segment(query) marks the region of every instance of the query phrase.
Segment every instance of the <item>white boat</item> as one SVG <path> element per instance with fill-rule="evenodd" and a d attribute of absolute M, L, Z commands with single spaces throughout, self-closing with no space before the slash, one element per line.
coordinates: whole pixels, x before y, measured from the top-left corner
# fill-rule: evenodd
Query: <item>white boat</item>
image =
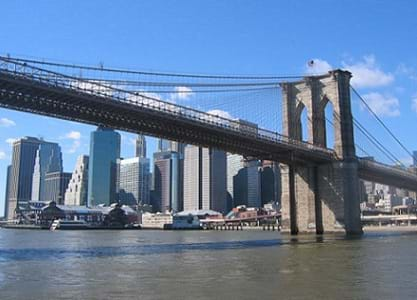
<path fill-rule="evenodd" d="M 59 220 L 54 220 L 49 229 L 53 231 L 57 229 L 63 230 L 68 229 L 87 229 L 91 226 L 88 223 L 83 220 L 63 220 L 57 219 Z"/>

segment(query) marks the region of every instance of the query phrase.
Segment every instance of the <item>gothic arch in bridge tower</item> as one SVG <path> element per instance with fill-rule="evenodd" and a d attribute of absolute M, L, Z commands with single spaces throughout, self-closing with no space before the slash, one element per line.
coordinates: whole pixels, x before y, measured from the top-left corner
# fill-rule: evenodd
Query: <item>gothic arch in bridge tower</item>
<path fill-rule="evenodd" d="M 316 134 L 320 137 L 316 143 L 326 148 L 334 149 L 334 143 L 335 139 L 334 134 L 335 134 L 334 125 L 338 120 L 336 115 L 334 113 L 334 106 L 332 101 L 325 94 L 321 99 L 318 105 L 317 115 L 316 120 L 317 123 L 315 127 L 318 128 L 320 132 Z"/>
<path fill-rule="evenodd" d="M 304 141 L 308 142 L 310 137 L 309 133 L 311 124 L 311 122 L 309 122 L 309 112 L 307 108 L 304 104 L 304 103 L 300 101 L 297 106 L 296 108 L 295 125 L 296 126 L 295 131 L 295 138 L 300 141 Z"/>

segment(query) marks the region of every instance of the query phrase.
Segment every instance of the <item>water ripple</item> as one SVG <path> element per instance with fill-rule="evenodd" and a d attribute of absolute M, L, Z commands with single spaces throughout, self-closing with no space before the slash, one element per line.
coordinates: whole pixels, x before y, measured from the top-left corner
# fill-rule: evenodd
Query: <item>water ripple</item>
<path fill-rule="evenodd" d="M 272 240 L 258 240 L 236 241 L 213 242 L 191 243 L 157 244 L 140 245 L 130 246 L 117 246 L 95 247 L 76 249 L 52 248 L 33 248 L 11 249 L 0 249 L 0 262 L 28 260 L 45 260 L 70 258 L 101 257 L 135 255 L 147 255 L 158 254 L 177 253 L 187 251 L 211 251 L 224 250 L 239 249 L 277 246 L 282 244 L 281 240 L 274 239 Z"/>

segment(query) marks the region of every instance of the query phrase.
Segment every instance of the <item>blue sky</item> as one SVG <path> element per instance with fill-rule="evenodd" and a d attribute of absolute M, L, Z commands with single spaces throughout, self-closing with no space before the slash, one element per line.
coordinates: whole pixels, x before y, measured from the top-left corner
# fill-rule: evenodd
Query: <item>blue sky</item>
<path fill-rule="evenodd" d="M 197 73 L 236 74 L 302 74 L 307 72 L 306 61 L 316 59 L 315 71 L 320 72 L 332 68 L 346 68 L 351 70 L 354 76 L 352 82 L 380 116 L 409 149 L 417 149 L 417 52 L 417 3 L 413 1 L 193 1 L 41 1 L 3 1 L 0 5 L 0 54 L 48 59 L 65 62 L 95 65 L 102 61 L 107 66 L 135 69 Z M 72 171 L 77 155 L 88 153 L 89 133 L 95 128 L 85 125 L 0 109 L 0 208 L 3 204 L 6 167 L 11 161 L 10 140 L 26 135 L 41 136 L 47 140 L 59 142 L 63 149 L 65 171 Z M 356 117 L 383 140 L 387 137 L 380 128 L 375 126 L 371 116 L 354 100 L 352 104 Z M 122 151 L 124 157 L 133 156 L 132 135 L 123 133 Z M 395 148 L 396 154 L 406 162 L 410 162 L 407 154 Z M 150 140 L 150 152 L 155 148 L 155 142 Z M 391 141 L 386 140 L 387 146 L 391 146 Z"/>

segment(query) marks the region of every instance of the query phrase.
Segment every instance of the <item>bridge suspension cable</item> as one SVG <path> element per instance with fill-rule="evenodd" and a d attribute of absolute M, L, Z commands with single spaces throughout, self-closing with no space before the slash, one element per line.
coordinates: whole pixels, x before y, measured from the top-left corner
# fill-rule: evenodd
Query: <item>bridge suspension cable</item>
<path fill-rule="evenodd" d="M 380 151 L 392 162 L 395 164 L 401 164 L 402 166 L 402 162 L 397 158 L 387 149 L 370 133 L 356 120 L 354 118 L 354 126 L 365 135 L 372 144 Z M 370 157 L 371 155 L 365 150 L 356 142 L 355 141 L 355 146 L 367 156 Z M 340 121 L 340 115 L 335 112 L 333 112 L 333 116 L 339 121 Z M 330 124 L 332 126 L 334 126 L 334 122 L 332 122 L 329 118 L 325 117 L 326 122 Z M 310 117 L 307 116 L 307 118 L 311 126 L 312 126 L 313 123 Z"/>
<path fill-rule="evenodd" d="M 102 66 L 97 67 L 95 66 L 86 66 L 82 65 L 61 63 L 46 61 L 30 59 L 18 58 L 4 56 L 0 56 L 0 59 L 11 60 L 18 62 L 59 67 L 71 68 L 84 70 L 103 71 L 115 73 L 137 74 L 140 75 L 164 76 L 177 77 L 193 78 L 212 79 L 224 79 L 247 80 L 272 80 L 291 79 L 295 79 L 304 77 L 304 75 L 273 75 L 269 76 L 267 75 L 261 76 L 257 75 L 253 76 L 249 75 L 218 75 L 196 74 L 179 73 L 169 72 L 162 72 L 140 71 L 116 68 L 109 68 Z"/>
<path fill-rule="evenodd" d="M 408 150 L 405 146 L 398 138 L 389 128 L 382 120 L 374 111 L 366 101 L 359 93 L 355 88 L 351 86 L 351 88 L 354 93 L 360 100 L 367 109 L 371 114 L 382 126 L 400 147 L 412 158 L 417 159 L 410 150 Z M 401 165 L 403 165 L 402 162 Z"/>

